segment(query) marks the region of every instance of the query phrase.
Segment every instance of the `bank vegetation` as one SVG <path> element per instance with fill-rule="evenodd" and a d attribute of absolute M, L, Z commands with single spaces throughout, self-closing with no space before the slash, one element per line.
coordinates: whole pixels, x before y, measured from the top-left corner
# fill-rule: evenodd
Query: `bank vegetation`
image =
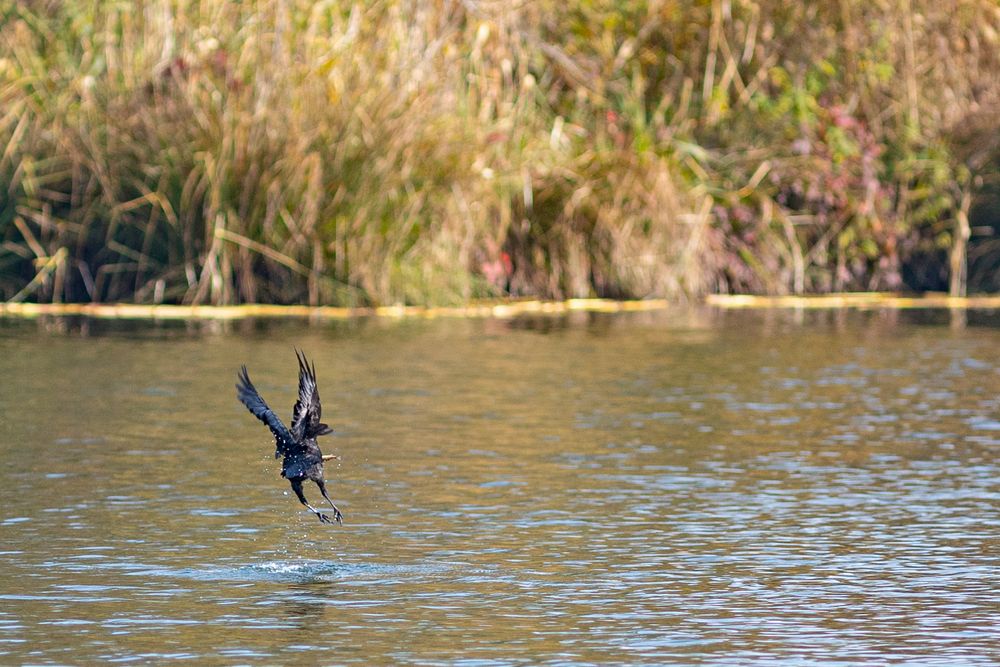
<path fill-rule="evenodd" d="M 824 3 L 736 0 L 549 0 L 325 1 L 139 0 L 135 2 L 0 0 L 0 300 L 209 304 L 268 303 L 355 306 L 459 304 L 486 297 L 686 299 L 708 293 L 794 294 L 857 290 L 1000 290 L 1000 6 L 991 0 L 849 0 Z"/>

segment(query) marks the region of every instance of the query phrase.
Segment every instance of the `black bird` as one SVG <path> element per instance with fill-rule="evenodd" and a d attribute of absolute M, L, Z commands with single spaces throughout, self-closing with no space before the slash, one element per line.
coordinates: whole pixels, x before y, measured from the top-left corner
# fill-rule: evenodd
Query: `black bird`
<path fill-rule="evenodd" d="M 323 523 L 332 523 L 330 518 L 310 505 L 304 495 L 302 485 L 307 479 L 315 482 L 324 497 L 333 508 L 335 521 L 342 524 L 342 514 L 327 494 L 323 471 L 323 461 L 338 457 L 331 455 L 323 455 L 316 441 L 316 437 L 333 433 L 327 424 L 321 422 L 321 404 L 317 386 L 315 366 L 308 363 L 304 354 L 296 350 L 299 367 L 298 399 L 294 406 L 290 430 L 287 428 L 261 397 L 250 380 L 246 366 L 242 366 L 238 376 L 240 381 L 236 386 L 238 398 L 252 414 L 267 425 L 275 437 L 275 459 L 283 455 L 282 476 L 288 480 L 301 503 L 314 513 Z"/>

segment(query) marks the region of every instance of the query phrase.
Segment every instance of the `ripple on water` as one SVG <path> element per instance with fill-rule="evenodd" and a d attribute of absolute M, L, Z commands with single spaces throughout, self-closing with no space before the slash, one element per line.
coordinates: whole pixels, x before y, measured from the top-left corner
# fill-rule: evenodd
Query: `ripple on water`
<path fill-rule="evenodd" d="M 68 560 L 48 560 L 41 565 L 48 570 L 63 570 L 80 574 L 117 572 L 121 576 L 145 579 L 184 579 L 203 582 L 215 582 L 219 581 L 289 583 L 338 582 L 361 584 L 395 583 L 433 577 L 463 566 L 458 563 L 437 560 L 423 563 L 387 563 L 330 561 L 315 559 L 279 559 L 254 562 L 200 564 L 192 566 L 174 566 L 116 558 L 95 554 L 71 556 Z M 76 585 L 71 588 L 65 585 L 60 588 L 79 591 L 92 587 Z M 93 589 L 107 590 L 120 587 L 98 586 Z"/>
<path fill-rule="evenodd" d="M 455 566 L 447 563 L 404 564 L 368 563 L 350 563 L 315 560 L 275 560 L 231 566 L 215 566 L 174 569 L 164 572 L 165 576 L 185 577 L 201 581 L 257 581 L 298 583 L 343 581 L 373 583 L 431 576 L 445 571 Z"/>

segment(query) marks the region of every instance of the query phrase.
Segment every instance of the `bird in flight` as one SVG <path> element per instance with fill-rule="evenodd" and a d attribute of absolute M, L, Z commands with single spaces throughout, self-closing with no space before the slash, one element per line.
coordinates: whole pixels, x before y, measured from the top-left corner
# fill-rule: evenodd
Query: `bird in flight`
<path fill-rule="evenodd" d="M 323 461 L 339 457 L 331 455 L 323 455 L 317 443 L 316 438 L 333 432 L 327 424 L 321 422 L 321 405 L 317 385 L 315 365 L 310 365 L 302 352 L 296 350 L 299 368 L 298 398 L 294 406 L 290 428 L 286 428 L 280 419 L 267 405 L 251 382 L 245 364 L 240 368 L 239 382 L 236 386 L 238 398 L 254 416 L 267 425 L 275 438 L 275 458 L 283 457 L 281 475 L 289 481 L 300 502 L 317 516 L 324 523 L 333 523 L 329 516 L 319 511 L 308 503 L 303 492 L 303 483 L 310 479 L 318 486 L 321 493 L 333 508 L 335 521 L 342 525 L 342 514 L 327 494 L 323 471 Z"/>

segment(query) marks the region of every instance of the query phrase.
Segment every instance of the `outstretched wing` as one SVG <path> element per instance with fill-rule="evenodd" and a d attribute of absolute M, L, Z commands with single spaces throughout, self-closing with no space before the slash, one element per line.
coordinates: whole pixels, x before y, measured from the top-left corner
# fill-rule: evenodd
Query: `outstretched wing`
<path fill-rule="evenodd" d="M 291 454 L 300 448 L 295 439 L 278 417 L 266 404 L 250 380 L 246 367 L 242 366 L 238 377 L 240 381 L 236 386 L 238 398 L 252 414 L 267 425 L 275 437 L 276 445 L 275 457 Z"/>
<path fill-rule="evenodd" d="M 296 350 L 299 367 L 298 399 L 294 406 L 291 424 L 291 432 L 296 440 L 301 440 L 306 437 L 313 437 L 318 434 L 321 426 L 320 422 L 322 410 L 318 391 L 315 368 L 314 364 L 310 365 L 302 352 Z"/>

